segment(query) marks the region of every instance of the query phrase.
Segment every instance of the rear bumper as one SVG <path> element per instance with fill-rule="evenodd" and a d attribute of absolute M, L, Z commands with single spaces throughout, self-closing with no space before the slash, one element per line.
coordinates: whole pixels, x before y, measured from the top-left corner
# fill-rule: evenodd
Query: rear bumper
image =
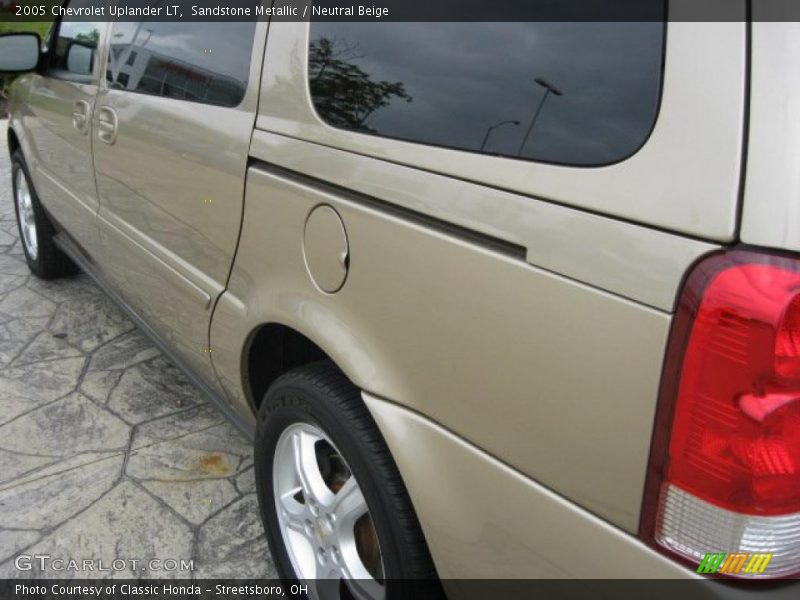
<path fill-rule="evenodd" d="M 390 402 L 364 394 L 364 398 L 387 442 L 402 474 L 425 534 L 440 576 L 443 580 L 510 579 L 668 579 L 703 581 L 693 571 L 662 556 L 632 536 L 533 481 L 424 417 Z M 748 597 L 753 593 L 763 596 L 763 589 L 739 589 L 729 584 L 708 582 L 697 586 L 703 597 L 714 598 Z M 469 596 L 469 587 L 450 582 L 447 587 L 450 591 L 461 590 L 456 596 Z"/>

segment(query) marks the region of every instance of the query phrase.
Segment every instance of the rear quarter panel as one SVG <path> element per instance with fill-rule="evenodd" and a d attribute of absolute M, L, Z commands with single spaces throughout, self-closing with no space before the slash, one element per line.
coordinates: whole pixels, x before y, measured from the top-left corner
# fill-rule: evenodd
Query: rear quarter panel
<path fill-rule="evenodd" d="M 228 291 L 221 298 L 212 323 L 211 342 L 215 367 L 242 413 L 250 413 L 248 393 L 242 385 L 242 357 L 251 333 L 265 322 L 281 323 L 302 332 L 326 351 L 358 386 L 377 397 L 393 400 L 422 413 L 524 473 L 631 531 L 636 531 L 662 359 L 670 318 L 667 314 L 531 266 L 523 261 L 399 218 L 254 166 L 249 170 L 242 236 Z M 323 203 L 333 206 L 344 220 L 350 246 L 350 270 L 344 287 L 333 296 L 317 290 L 305 268 L 302 240 L 305 221 L 312 208 Z"/>

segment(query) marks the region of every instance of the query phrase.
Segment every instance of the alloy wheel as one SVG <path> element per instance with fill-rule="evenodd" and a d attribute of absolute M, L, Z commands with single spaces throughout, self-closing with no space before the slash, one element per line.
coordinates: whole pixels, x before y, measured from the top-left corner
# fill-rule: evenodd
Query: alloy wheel
<path fill-rule="evenodd" d="M 297 578 L 306 582 L 312 594 L 320 598 L 383 599 L 385 595 L 383 564 L 377 535 L 363 494 L 345 459 L 325 433 L 318 427 L 309 423 L 295 423 L 285 429 L 278 440 L 273 461 L 273 479 L 277 515 L 282 537 Z"/>
<path fill-rule="evenodd" d="M 35 261 L 38 256 L 38 240 L 32 194 L 25 175 L 22 169 L 18 169 L 16 176 L 16 193 L 15 197 L 19 223 L 23 243 L 30 259 Z"/>

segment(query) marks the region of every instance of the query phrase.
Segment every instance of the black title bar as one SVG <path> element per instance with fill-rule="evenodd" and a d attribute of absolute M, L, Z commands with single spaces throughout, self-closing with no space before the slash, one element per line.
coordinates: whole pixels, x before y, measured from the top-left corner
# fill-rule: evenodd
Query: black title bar
<path fill-rule="evenodd" d="M 800 21 L 800 0 L 492 0 L 377 0 L 361 3 L 348 0 L 228 0 L 96 0 L 91 3 L 81 3 L 82 12 L 65 12 L 59 0 L 21 0 L 0 9 L 0 22 L 52 21 L 59 18 L 81 21 L 139 21 L 143 19 L 158 21 L 230 21 L 273 20 L 277 21 L 432 22 L 605 22 L 691 21 L 695 22 Z"/>

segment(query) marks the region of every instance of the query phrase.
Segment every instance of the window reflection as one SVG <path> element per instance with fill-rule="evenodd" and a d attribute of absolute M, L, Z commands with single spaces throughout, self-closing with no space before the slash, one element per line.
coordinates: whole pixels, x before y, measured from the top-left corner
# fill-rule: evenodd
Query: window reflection
<path fill-rule="evenodd" d="M 336 126 L 400 139 L 493 154 L 573 165 L 598 165 L 616 162 L 634 153 L 645 141 L 657 116 L 662 72 L 664 24 L 656 22 L 632 23 L 591 22 L 587 23 L 338 23 L 313 22 L 309 52 L 309 83 L 314 104 L 321 118 Z M 643 0 L 663 6 L 663 0 Z"/>
<path fill-rule="evenodd" d="M 51 69 L 66 71 L 78 75 L 91 75 L 94 65 L 100 33 L 99 24 L 91 22 L 75 22 L 65 21 L 61 24 L 56 38 L 51 61 Z"/>
<path fill-rule="evenodd" d="M 235 107 L 242 101 L 247 84 L 255 29 L 255 22 L 219 23 L 192 23 L 141 22 L 137 23 L 119 23 L 114 26 L 106 76 L 109 87 L 183 100 Z"/>
<path fill-rule="evenodd" d="M 406 92 L 402 82 L 380 81 L 372 78 L 355 63 L 362 57 L 358 43 L 350 44 L 342 40 L 322 37 L 311 41 L 309 51 L 309 80 L 316 107 L 325 120 L 333 125 L 363 131 L 376 132 L 367 122 L 374 112 L 391 104 L 392 100 L 399 99 L 410 103 L 413 99 Z"/>

